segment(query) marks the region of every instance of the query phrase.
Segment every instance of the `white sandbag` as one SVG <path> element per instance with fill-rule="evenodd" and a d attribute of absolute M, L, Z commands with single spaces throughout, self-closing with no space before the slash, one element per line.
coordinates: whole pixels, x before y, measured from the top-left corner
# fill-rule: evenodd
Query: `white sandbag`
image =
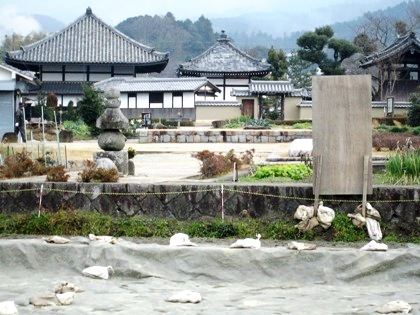
<path fill-rule="evenodd" d="M 90 235 L 89 233 L 89 239 L 92 241 L 100 241 L 112 244 L 116 244 L 117 243 L 117 239 L 115 237 L 111 236 L 96 236 L 96 235 L 91 233 Z"/>
<path fill-rule="evenodd" d="M 397 301 L 393 301 L 389 302 L 375 310 L 376 312 L 384 314 L 393 313 L 407 313 L 411 312 L 412 308 L 407 302 L 400 300 L 395 300 Z"/>
<path fill-rule="evenodd" d="M 288 243 L 287 248 L 293 250 L 312 250 L 316 249 L 316 245 L 315 244 L 311 244 L 294 241 Z"/>
<path fill-rule="evenodd" d="M 56 236 L 56 235 L 54 236 L 46 237 L 42 238 L 48 243 L 61 244 L 66 244 L 70 242 L 70 240 L 66 238 L 60 236 Z"/>
<path fill-rule="evenodd" d="M 312 156 L 313 146 L 312 139 L 296 139 L 291 142 L 291 143 L 290 147 L 288 151 L 288 156 L 291 157 L 310 156 Z"/>
<path fill-rule="evenodd" d="M 85 276 L 93 278 L 98 278 L 106 280 L 110 277 L 108 276 L 114 272 L 112 266 L 92 266 L 84 269 L 83 268 L 82 274 Z"/>
<path fill-rule="evenodd" d="M 317 218 L 315 217 L 311 217 L 313 218 L 303 220 L 298 223 L 298 224 L 294 226 L 297 227 L 300 232 L 305 232 L 311 230 L 315 227 L 319 225 L 319 222 Z"/>
<path fill-rule="evenodd" d="M 57 300 L 59 301 L 61 305 L 70 305 L 73 301 L 75 296 L 75 292 L 67 292 L 63 293 L 57 293 L 56 296 Z"/>
<path fill-rule="evenodd" d="M 196 246 L 198 245 L 192 242 L 191 242 L 188 235 L 183 233 L 176 233 L 178 234 L 174 234 L 170 239 L 170 246 Z"/>
<path fill-rule="evenodd" d="M 3 301 L 5 302 L 0 302 L 0 315 L 17 315 L 19 314 L 14 302 L 15 301 Z"/>
<path fill-rule="evenodd" d="M 363 216 L 363 215 L 359 213 L 353 214 L 349 213 L 351 214 L 347 214 L 348 217 L 352 219 L 352 223 L 356 226 L 360 228 L 364 226 L 366 224 L 366 220 Z"/>
<path fill-rule="evenodd" d="M 360 250 L 369 251 L 387 251 L 388 247 L 386 244 L 382 243 L 377 243 L 374 239 L 367 244 L 363 246 Z"/>
<path fill-rule="evenodd" d="M 45 293 L 45 294 L 37 296 L 31 297 L 29 301 L 30 303 L 31 304 L 37 307 L 54 306 L 55 306 L 60 304 L 56 297 L 55 293 Z"/>
<path fill-rule="evenodd" d="M 374 219 L 367 217 L 366 218 L 366 225 L 370 239 L 377 241 L 380 241 L 382 238 L 382 234 L 379 222 Z"/>
<path fill-rule="evenodd" d="M 243 248 L 258 249 L 261 247 L 261 243 L 260 238 L 261 238 L 261 234 L 258 233 L 256 236 L 256 239 L 249 238 L 241 239 L 238 240 L 230 245 L 230 248 Z"/>
<path fill-rule="evenodd" d="M 381 220 L 381 217 L 379 211 L 377 209 L 373 208 L 369 202 L 367 202 L 366 205 L 366 216 L 376 220 L 379 221 Z"/>
<path fill-rule="evenodd" d="M 63 281 L 58 285 L 57 285 L 55 289 L 55 293 L 76 292 L 75 293 L 84 291 L 85 290 L 79 287 L 76 287 L 73 283 L 65 281 Z"/>
<path fill-rule="evenodd" d="M 189 303 L 198 303 L 202 301 L 202 298 L 200 293 L 187 290 L 185 290 L 173 295 L 167 299 L 165 300 L 169 302 Z"/>
<path fill-rule="evenodd" d="M 322 200 L 319 204 L 317 211 L 317 218 L 320 224 L 324 229 L 328 229 L 331 225 L 331 224 L 335 217 L 335 213 L 334 210 L 328 207 L 324 206 Z"/>
<path fill-rule="evenodd" d="M 294 218 L 300 220 L 304 220 L 312 218 L 314 215 L 314 207 L 312 206 L 300 205 L 296 210 L 294 216 Z"/>

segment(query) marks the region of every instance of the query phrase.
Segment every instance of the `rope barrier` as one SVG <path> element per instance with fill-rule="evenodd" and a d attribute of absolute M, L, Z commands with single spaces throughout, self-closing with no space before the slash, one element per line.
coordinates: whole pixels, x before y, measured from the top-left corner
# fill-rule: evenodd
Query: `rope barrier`
<path fill-rule="evenodd" d="M 142 196 L 165 195 L 179 195 L 191 193 L 202 193 L 220 191 L 219 187 L 207 189 L 187 190 L 164 192 L 102 192 L 94 191 L 72 190 L 49 188 L 42 185 L 40 187 L 6 190 L 0 191 L 0 194 L 20 193 L 25 192 L 40 191 L 44 194 L 48 192 L 69 193 L 75 194 L 96 195 L 126 196 Z M 229 188 L 222 186 L 222 197 L 227 192 L 264 197 L 294 200 L 304 200 L 310 202 L 314 202 L 315 198 L 278 195 L 261 193 Z M 418 203 L 420 200 L 399 199 L 397 200 L 367 200 L 371 203 Z M 339 203 L 351 203 L 360 202 L 357 200 L 330 199 L 321 199 L 319 201 Z"/>

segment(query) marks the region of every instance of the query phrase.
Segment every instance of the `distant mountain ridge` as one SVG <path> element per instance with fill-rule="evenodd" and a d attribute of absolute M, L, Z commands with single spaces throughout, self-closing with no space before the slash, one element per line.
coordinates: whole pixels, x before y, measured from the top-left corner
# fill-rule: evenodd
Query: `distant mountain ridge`
<path fill-rule="evenodd" d="M 119 23 L 115 27 L 132 38 L 154 48 L 159 51 L 170 51 L 172 73 L 177 65 L 195 56 L 209 48 L 221 30 L 225 30 L 227 34 L 234 42 L 236 46 L 248 52 L 253 50 L 255 57 L 261 59 L 266 58 L 266 53 L 270 47 L 288 52 L 298 48 L 295 41 L 306 31 L 313 31 L 315 27 L 324 26 L 321 13 L 307 16 L 302 13 L 286 14 L 279 11 L 249 14 L 232 17 L 207 19 L 203 16 L 195 22 L 189 20 L 179 21 L 169 12 L 164 16 L 144 16 L 130 17 Z M 358 17 L 345 21 L 330 24 L 335 33 L 335 37 L 352 41 L 355 35 L 356 26 L 363 22 L 363 14 Z M 404 1 L 396 5 L 370 12 L 374 15 L 382 14 L 403 20 L 407 18 L 408 2 Z M 33 17 L 38 21 L 44 32 L 56 32 L 67 26 L 56 19 L 45 15 L 34 15 Z M 323 14 L 331 14 L 335 10 L 340 9 L 343 3 L 324 9 Z M 299 25 L 318 23 L 313 29 L 299 29 Z M 302 23 L 302 15 L 307 20 L 312 20 Z M 197 24 L 202 24 L 201 28 L 193 26 Z M 181 38 L 185 38 L 185 42 L 179 43 Z M 385 6 L 389 0 L 382 0 Z M 203 35 L 207 40 L 200 41 Z M 160 26 L 158 31 L 156 21 Z M 341 16 L 346 17 L 345 12 Z M 409 0 L 416 2 L 420 0 Z M 178 29 L 182 26 L 183 30 Z"/>
<path fill-rule="evenodd" d="M 58 31 L 64 28 L 66 25 L 58 20 L 49 16 L 45 15 L 40 15 L 34 14 L 36 15 L 32 15 L 32 16 L 40 25 L 43 32 L 51 33 L 54 32 Z"/>
<path fill-rule="evenodd" d="M 314 12 L 311 16 L 301 13 L 297 13 L 287 14 L 281 11 L 265 12 L 246 14 L 234 17 L 216 18 L 210 18 L 214 33 L 220 33 L 221 30 L 225 30 L 229 37 L 232 38 L 237 46 L 243 48 L 247 49 L 258 46 L 268 47 L 272 46 L 277 49 L 282 49 L 287 52 L 297 48 L 296 40 L 303 32 L 315 30 L 313 29 L 298 26 L 311 24 L 316 25 L 316 27 L 325 25 L 322 20 L 322 15 L 330 15 L 340 9 L 343 4 L 339 4 L 322 9 L 322 12 Z M 350 40 L 354 38 L 354 29 L 357 24 L 361 23 L 363 17 L 362 15 L 356 18 L 330 24 L 335 32 L 335 37 Z M 43 32 L 55 32 L 60 30 L 66 26 L 66 25 L 56 19 L 46 15 L 32 15 L 41 26 Z M 384 13 L 386 15 L 402 19 L 406 18 L 407 2 L 402 2 L 394 6 L 389 6 L 383 9 L 370 12 L 374 14 Z M 383 0 L 384 7 L 387 5 L 387 1 Z M 346 17 L 345 11 L 341 16 Z M 154 43 L 145 43 L 152 45 Z"/>

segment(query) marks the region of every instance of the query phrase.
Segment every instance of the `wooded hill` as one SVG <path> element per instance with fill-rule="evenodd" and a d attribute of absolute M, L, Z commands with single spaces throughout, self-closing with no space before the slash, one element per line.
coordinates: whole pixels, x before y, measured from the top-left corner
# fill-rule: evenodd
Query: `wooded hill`
<path fill-rule="evenodd" d="M 157 76 L 174 77 L 179 64 L 197 56 L 212 46 L 216 41 L 222 28 L 216 32 L 213 28 L 211 20 L 202 16 L 195 22 L 188 19 L 183 21 L 176 20 L 173 14 L 169 12 L 165 16 L 151 15 L 131 17 L 116 25 L 117 29 L 139 42 L 152 47 L 161 52 L 169 52 L 169 63 L 165 70 Z M 240 24 L 235 28 L 235 17 L 225 22 L 228 26 L 227 34 L 233 41 L 236 46 L 257 59 L 265 59 L 270 47 L 283 50 L 287 53 L 294 49 L 298 49 L 296 41 L 304 32 L 295 32 L 287 36 L 276 38 L 269 34 L 261 31 L 249 34 L 241 31 L 240 25 L 247 22 L 242 19 Z M 356 19 L 330 25 L 334 31 L 334 37 L 353 41 L 361 25 L 366 22 L 366 14 Z M 384 16 L 405 21 L 410 18 L 408 14 L 410 7 L 410 2 L 403 2 L 393 7 L 367 13 L 379 17 Z M 395 40 L 391 36 L 388 41 Z"/>
<path fill-rule="evenodd" d="M 116 28 L 128 36 L 141 43 L 152 47 L 161 52 L 169 52 L 169 62 L 167 67 L 161 74 L 161 76 L 170 77 L 176 76 L 176 70 L 180 64 L 193 58 L 202 53 L 215 43 L 219 35 L 213 31 L 210 20 L 202 16 L 197 21 L 193 22 L 188 19 L 184 21 L 177 21 L 172 13 L 168 12 L 165 16 L 152 16 L 148 15 L 129 18 L 117 25 Z"/>

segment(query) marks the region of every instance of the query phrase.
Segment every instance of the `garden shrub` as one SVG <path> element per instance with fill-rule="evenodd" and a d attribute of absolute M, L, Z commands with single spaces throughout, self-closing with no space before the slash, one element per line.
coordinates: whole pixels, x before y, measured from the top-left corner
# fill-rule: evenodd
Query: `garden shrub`
<path fill-rule="evenodd" d="M 410 101 L 412 105 L 409 109 L 407 115 L 407 124 L 410 126 L 415 127 L 420 126 L 420 93 L 414 93 L 410 95 L 409 100 Z"/>
<path fill-rule="evenodd" d="M 63 122 L 64 129 L 73 132 L 73 136 L 77 139 L 86 139 L 91 137 L 90 129 L 88 125 L 86 124 L 81 120 L 74 121 L 70 120 L 67 120 Z"/>
<path fill-rule="evenodd" d="M 200 170 L 201 173 L 204 178 L 209 178 L 225 174 L 232 171 L 234 163 L 236 163 L 237 170 L 241 168 L 245 165 L 251 164 L 253 160 L 254 149 L 248 150 L 240 157 L 236 156 L 233 149 L 224 155 L 220 153 L 217 154 L 208 150 L 204 150 L 196 153 L 191 156 L 201 161 L 202 163 Z"/>
<path fill-rule="evenodd" d="M 89 160 L 84 160 L 83 163 L 84 169 L 78 173 L 78 180 L 82 182 L 118 182 L 119 176 L 117 169 L 105 169 L 101 167 L 96 168 L 96 162 Z"/>
<path fill-rule="evenodd" d="M 420 148 L 420 136 L 417 136 L 412 133 L 406 132 L 397 133 L 383 132 L 377 131 L 372 133 L 372 145 L 375 150 L 379 152 L 383 150 L 383 149 L 387 149 L 393 151 L 405 145 L 409 138 L 414 148 Z"/>
<path fill-rule="evenodd" d="M 251 177 L 258 179 L 280 177 L 290 178 L 294 180 L 301 180 L 312 175 L 313 171 L 308 165 L 301 163 L 297 164 L 291 164 L 273 165 L 269 165 L 257 167 L 256 171 Z"/>
<path fill-rule="evenodd" d="M 70 176 L 71 175 L 66 174 L 63 165 L 59 165 L 57 166 L 56 166 L 48 168 L 47 174 L 46 181 L 51 182 L 67 182 Z"/>
<path fill-rule="evenodd" d="M 33 161 L 27 151 L 23 150 L 22 152 L 18 152 L 14 154 L 8 156 L 4 159 L 4 163 L 0 167 L 0 178 L 17 178 L 26 176 L 37 175 L 42 175 L 46 174 L 47 169 L 42 164 L 37 161 Z"/>

